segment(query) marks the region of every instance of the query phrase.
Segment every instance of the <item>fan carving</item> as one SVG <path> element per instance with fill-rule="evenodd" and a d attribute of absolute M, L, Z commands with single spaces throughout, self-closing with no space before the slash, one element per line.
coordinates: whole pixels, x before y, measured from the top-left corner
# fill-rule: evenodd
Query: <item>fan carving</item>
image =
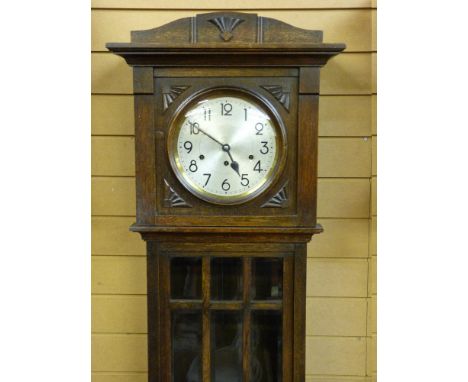
<path fill-rule="evenodd" d="M 264 208 L 266 207 L 275 208 L 285 208 L 287 205 L 288 198 L 287 187 L 287 183 L 289 182 L 286 182 L 277 194 L 276 194 L 267 202 L 260 207 Z"/>
<path fill-rule="evenodd" d="M 266 86 L 261 86 L 261 87 L 269 92 L 282 104 L 285 109 L 289 112 L 290 104 L 290 92 L 284 92 L 282 86 L 278 85 L 264 85 Z"/>
<path fill-rule="evenodd" d="M 223 16 L 219 16 L 221 17 L 217 17 L 207 20 L 216 26 L 217 26 L 221 33 L 220 34 L 221 39 L 225 41 L 230 41 L 233 37 L 233 30 L 240 24 L 246 20 L 238 18 Z"/>
<path fill-rule="evenodd" d="M 169 184 L 165 178 L 164 180 L 165 185 L 164 194 L 164 198 L 163 202 L 165 207 L 183 207 L 190 208 L 193 207 L 189 204 L 181 197 L 178 194 Z"/>
<path fill-rule="evenodd" d="M 170 91 L 163 92 L 163 103 L 164 111 L 168 109 L 169 106 L 173 103 L 176 98 L 186 90 L 190 87 L 188 86 L 179 85 L 175 86 L 171 86 L 169 90 Z"/>

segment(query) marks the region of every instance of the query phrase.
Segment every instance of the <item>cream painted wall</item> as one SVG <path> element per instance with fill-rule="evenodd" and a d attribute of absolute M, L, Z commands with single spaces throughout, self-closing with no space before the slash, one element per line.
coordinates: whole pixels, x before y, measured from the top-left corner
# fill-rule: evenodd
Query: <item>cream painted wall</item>
<path fill-rule="evenodd" d="M 375 77 L 376 55 L 376 2 L 369 0 L 257 0 L 253 9 L 253 1 L 202 0 L 198 1 L 162 0 L 92 0 L 92 358 L 93 382 L 146 382 L 147 359 L 146 352 L 146 272 L 144 244 L 137 234 L 129 233 L 128 226 L 134 222 L 135 209 L 133 111 L 131 71 L 122 59 L 105 51 L 104 44 L 110 41 L 129 41 L 129 31 L 154 27 L 179 18 L 220 9 L 236 9 L 276 18 L 303 28 L 324 30 L 325 42 L 345 42 L 348 47 L 345 53 L 331 60 L 322 73 L 320 112 L 318 216 L 326 231 L 310 242 L 308 254 L 306 382 L 368 382 L 376 380 L 376 159 L 376 82 Z"/>

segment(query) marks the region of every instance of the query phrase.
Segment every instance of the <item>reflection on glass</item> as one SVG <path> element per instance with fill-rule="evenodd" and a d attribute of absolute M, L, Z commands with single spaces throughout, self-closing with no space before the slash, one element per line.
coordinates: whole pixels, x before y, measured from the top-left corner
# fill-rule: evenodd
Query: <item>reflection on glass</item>
<path fill-rule="evenodd" d="M 252 313 L 251 342 L 251 363 L 250 382 L 280 382 L 282 379 L 282 326 L 281 313 L 274 311 L 256 311 Z"/>
<path fill-rule="evenodd" d="M 254 292 L 253 290 L 254 299 L 259 300 L 282 299 L 283 258 L 255 258 L 253 261 L 253 280 Z"/>
<path fill-rule="evenodd" d="M 242 264 L 240 258 L 213 258 L 211 262 L 211 298 L 214 300 L 237 300 L 241 299 L 242 293 Z"/>
<path fill-rule="evenodd" d="M 201 258 L 184 257 L 186 258 L 171 258 L 171 298 L 176 299 L 201 299 Z"/>
<path fill-rule="evenodd" d="M 201 381 L 201 360 L 200 356 L 201 352 L 201 312 L 185 312 L 177 311 L 172 313 L 172 382 L 197 382 Z"/>
<path fill-rule="evenodd" d="M 212 382 L 238 382 L 242 381 L 242 329 L 241 316 L 240 312 L 222 311 L 212 312 L 211 319 L 211 344 Z"/>

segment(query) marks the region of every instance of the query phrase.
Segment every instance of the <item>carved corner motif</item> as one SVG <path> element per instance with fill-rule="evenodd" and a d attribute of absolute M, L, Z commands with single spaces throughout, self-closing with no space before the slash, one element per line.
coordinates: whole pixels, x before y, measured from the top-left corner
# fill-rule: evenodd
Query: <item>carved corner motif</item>
<path fill-rule="evenodd" d="M 217 26 L 220 31 L 220 37 L 224 42 L 230 41 L 233 37 L 233 30 L 240 24 L 246 20 L 238 18 L 225 16 L 220 16 L 207 20 L 216 26 Z"/>
<path fill-rule="evenodd" d="M 176 193 L 174 189 L 170 186 L 166 179 L 164 179 L 164 196 L 163 203 L 164 207 L 174 207 L 191 208 L 192 206 Z"/>
<path fill-rule="evenodd" d="M 285 109 L 289 112 L 290 106 L 290 92 L 284 92 L 282 86 L 278 85 L 263 85 L 265 86 L 261 86 L 261 87 L 269 92 L 282 104 Z"/>
<path fill-rule="evenodd" d="M 288 193 L 287 188 L 288 182 L 286 182 L 277 194 L 276 194 L 268 201 L 261 206 L 263 208 L 286 208 L 288 203 Z"/>
<path fill-rule="evenodd" d="M 171 86 L 169 90 L 162 93 L 163 99 L 163 106 L 165 112 L 174 101 L 177 97 L 190 87 L 190 86 L 179 85 L 177 86 Z"/>

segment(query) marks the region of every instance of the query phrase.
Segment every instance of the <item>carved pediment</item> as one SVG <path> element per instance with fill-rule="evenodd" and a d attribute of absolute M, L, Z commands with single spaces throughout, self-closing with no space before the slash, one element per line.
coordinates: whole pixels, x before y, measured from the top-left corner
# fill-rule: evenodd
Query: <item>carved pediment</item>
<path fill-rule="evenodd" d="M 198 15 L 178 20 L 153 29 L 131 32 L 132 42 L 169 44 L 204 43 L 285 43 L 322 43 L 322 31 L 301 29 L 275 19 L 259 16 L 255 14 L 236 12 L 212 12 Z"/>

